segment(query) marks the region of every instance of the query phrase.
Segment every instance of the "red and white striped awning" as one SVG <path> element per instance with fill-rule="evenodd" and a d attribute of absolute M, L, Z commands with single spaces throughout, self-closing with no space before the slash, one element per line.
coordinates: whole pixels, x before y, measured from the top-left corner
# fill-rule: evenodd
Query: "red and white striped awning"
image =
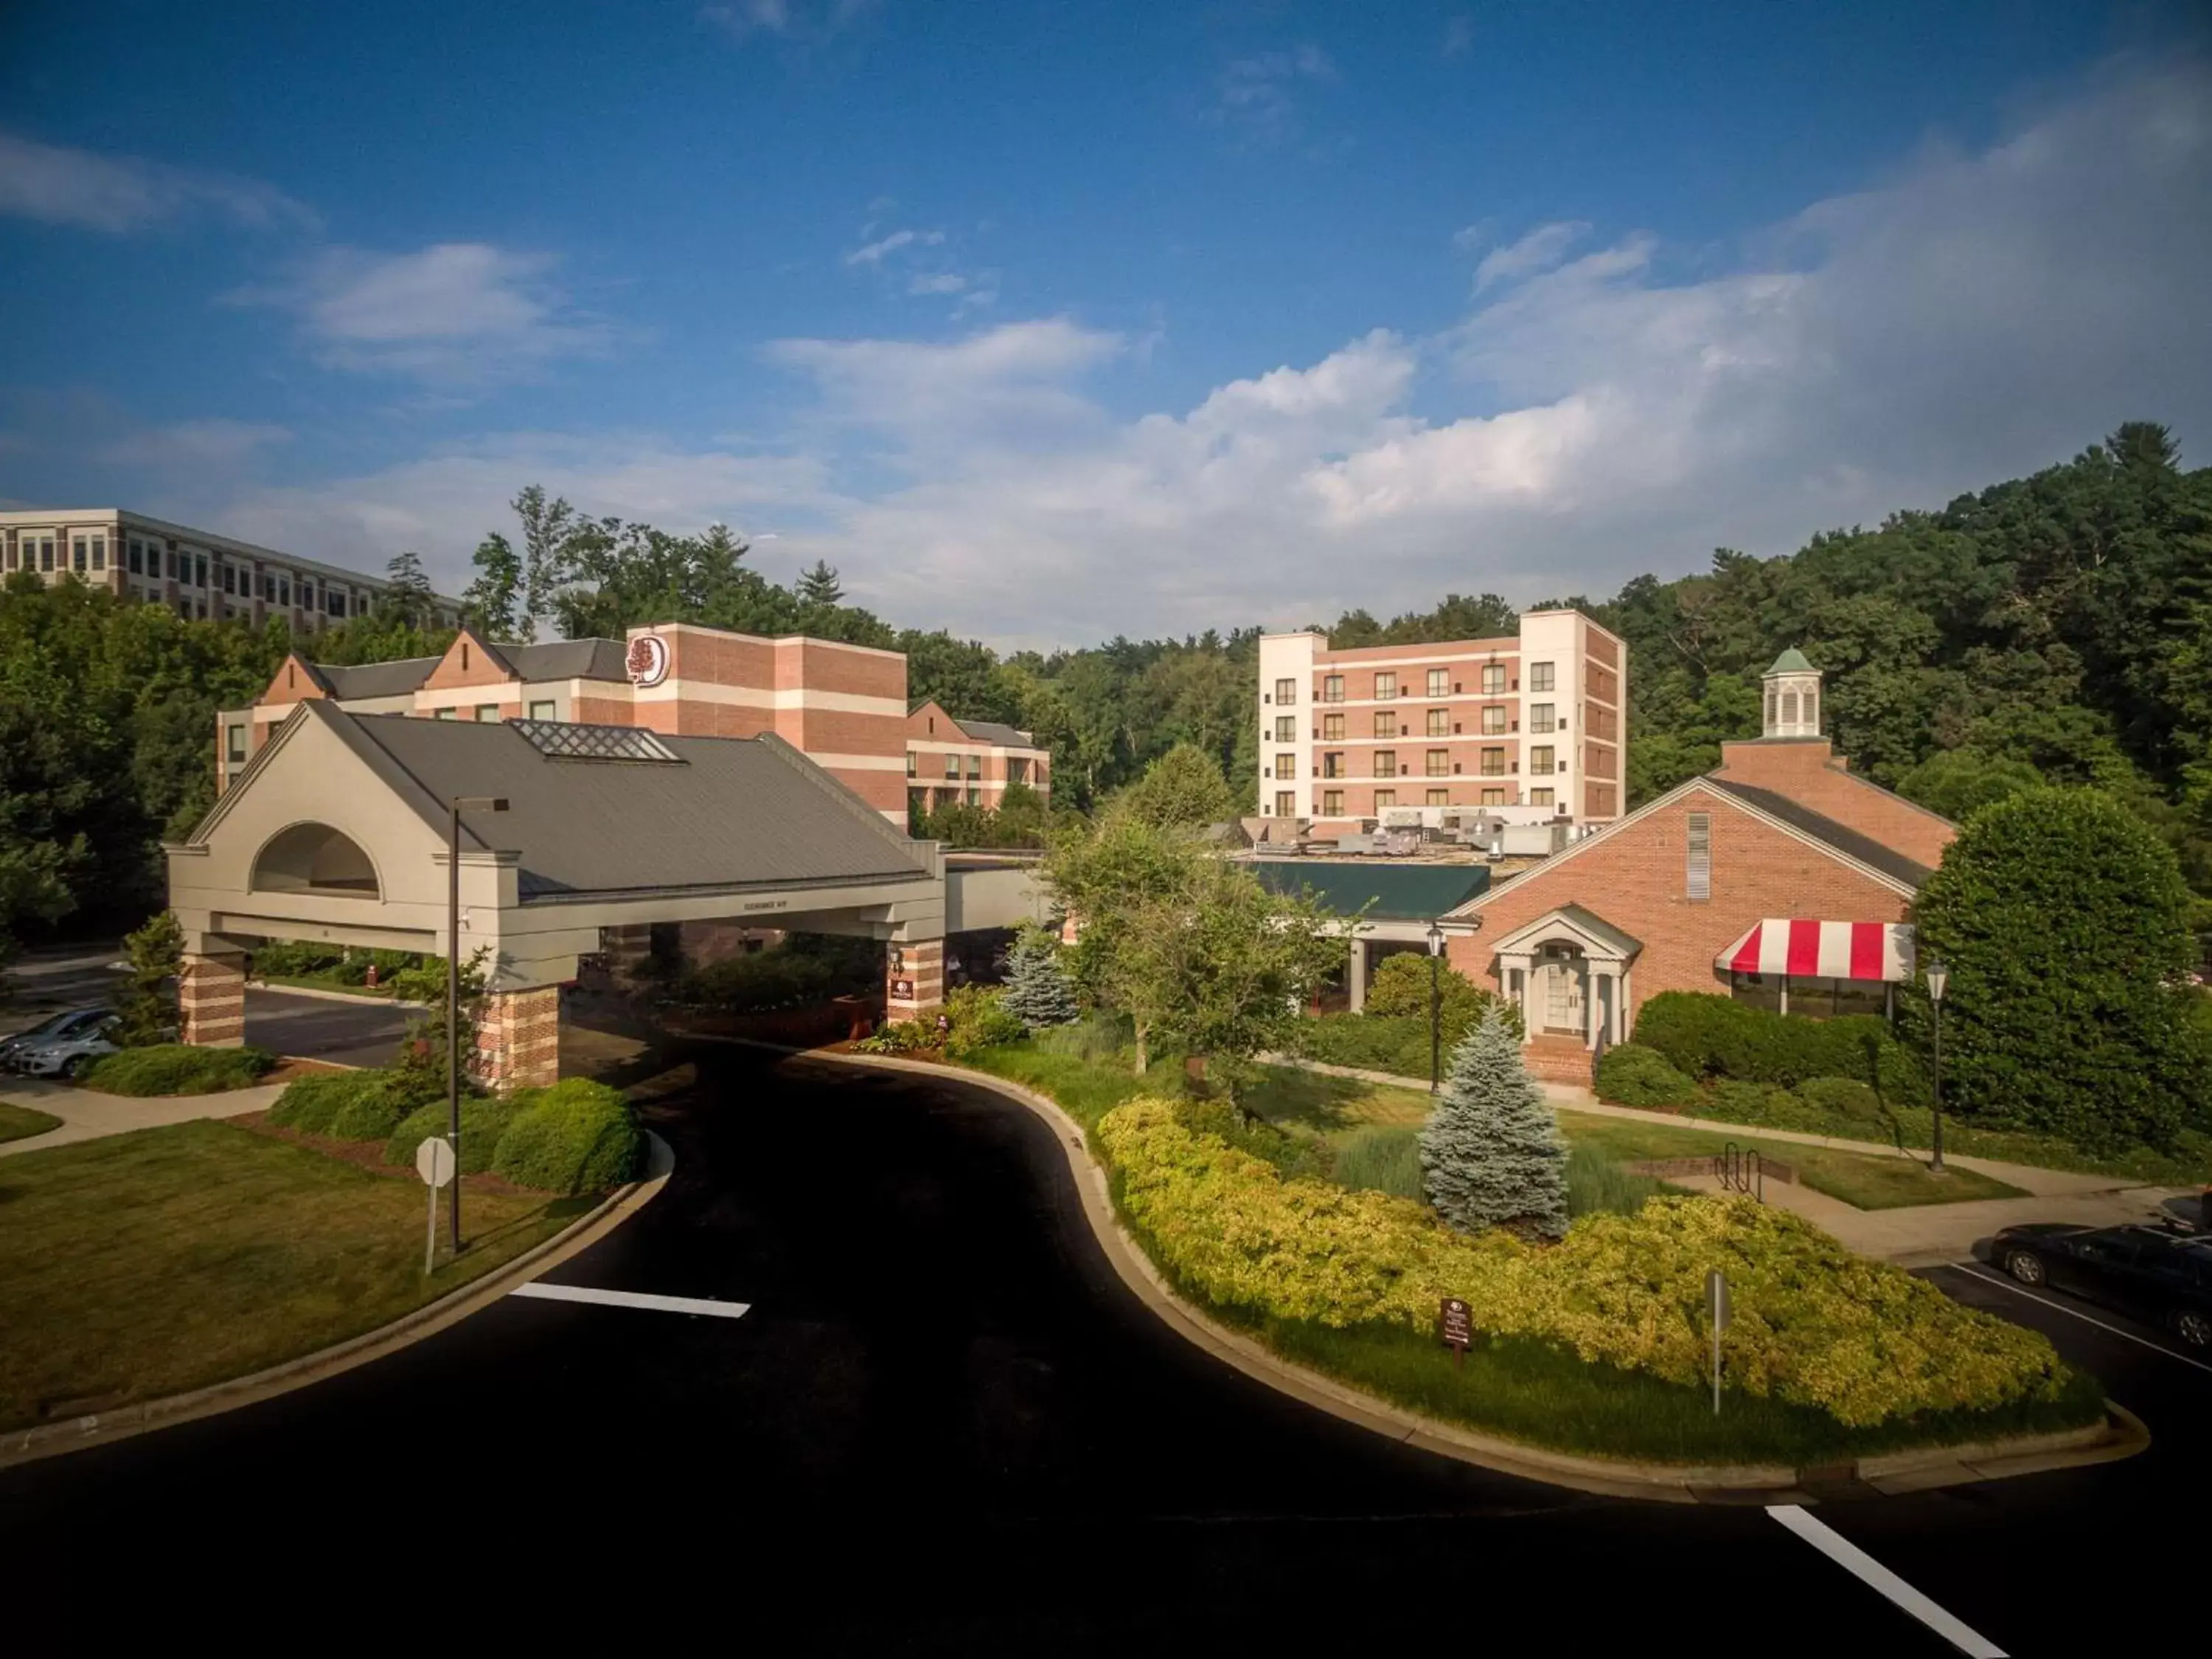
<path fill-rule="evenodd" d="M 1906 981 L 1913 972 L 1913 929 L 1911 925 L 1795 919 L 1765 919 L 1754 925 L 1717 958 L 1719 968 L 1759 974 L 1896 982 Z"/>

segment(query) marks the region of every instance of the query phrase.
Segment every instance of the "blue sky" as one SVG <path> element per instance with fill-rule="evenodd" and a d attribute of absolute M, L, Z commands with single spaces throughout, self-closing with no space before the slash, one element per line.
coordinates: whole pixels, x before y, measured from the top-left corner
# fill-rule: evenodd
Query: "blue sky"
<path fill-rule="evenodd" d="M 1496 588 L 1521 601 L 1698 567 L 1719 543 L 1782 552 L 1809 534 L 2063 458 L 2124 417 L 2166 419 L 2197 461 L 2211 459 L 2212 78 L 2190 9 L 2153 5 L 974 5 L 920 0 L 731 0 L 726 4 L 17 4 L 0 35 L 0 499 L 130 505 L 348 562 L 417 547 L 449 585 L 517 486 L 538 479 L 595 512 L 750 532 L 772 575 L 822 555 L 890 617 L 1036 645 L 1427 604 L 1444 591 Z"/>

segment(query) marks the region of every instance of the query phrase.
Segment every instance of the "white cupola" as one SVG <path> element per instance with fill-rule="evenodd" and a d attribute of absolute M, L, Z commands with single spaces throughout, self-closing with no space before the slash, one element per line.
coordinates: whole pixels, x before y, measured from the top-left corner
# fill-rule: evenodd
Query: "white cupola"
<path fill-rule="evenodd" d="M 1767 738 L 1813 738 L 1820 737 L 1820 674 L 1797 648 L 1784 650 L 1764 676 L 1764 736 Z"/>

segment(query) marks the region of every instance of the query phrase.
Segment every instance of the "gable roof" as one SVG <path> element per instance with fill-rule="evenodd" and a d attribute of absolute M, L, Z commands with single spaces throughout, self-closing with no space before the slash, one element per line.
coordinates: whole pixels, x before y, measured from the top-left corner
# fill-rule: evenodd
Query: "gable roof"
<path fill-rule="evenodd" d="M 955 720 L 957 724 L 966 735 L 975 741 L 999 747 L 1032 747 L 1032 735 L 1005 723 L 975 720 Z"/>
<path fill-rule="evenodd" d="M 627 647 L 624 641 L 595 637 L 501 647 L 505 658 L 514 665 L 518 677 L 526 682 L 574 678 L 628 681 Z"/>
<path fill-rule="evenodd" d="M 1933 873 L 1932 870 L 1873 838 L 1771 790 L 1710 775 L 1705 781 L 1713 787 L 1747 802 L 1838 851 L 1917 888 Z"/>
<path fill-rule="evenodd" d="M 419 689 L 443 659 L 440 656 L 391 660 L 358 665 L 315 665 L 313 670 L 333 696 L 347 700 L 408 695 Z"/>
<path fill-rule="evenodd" d="M 1545 912 L 1521 927 L 1494 940 L 1490 948 L 1496 952 L 1509 950 L 1522 939 L 1561 922 L 1625 960 L 1640 953 L 1644 942 L 1580 905 L 1569 902 Z"/>
<path fill-rule="evenodd" d="M 1491 872 L 1487 866 L 1455 864 L 1406 865 L 1297 859 L 1252 860 L 1250 867 L 1261 884 L 1271 891 L 1291 896 L 1306 889 L 1334 912 L 1348 916 L 1372 903 L 1367 916 L 1373 921 L 1424 921 L 1443 916 L 1477 898 L 1490 886 Z"/>
<path fill-rule="evenodd" d="M 626 647 L 623 641 L 595 637 L 520 645 L 496 645 L 471 630 L 468 635 L 515 679 L 528 682 L 573 679 L 627 681 Z M 397 659 L 359 665 L 306 665 L 330 695 L 348 700 L 408 695 L 420 689 L 442 659 L 443 656 Z"/>

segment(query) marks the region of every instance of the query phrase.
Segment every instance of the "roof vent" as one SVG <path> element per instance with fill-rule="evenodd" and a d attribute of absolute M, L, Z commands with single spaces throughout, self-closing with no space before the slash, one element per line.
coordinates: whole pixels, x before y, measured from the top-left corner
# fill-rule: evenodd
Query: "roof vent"
<path fill-rule="evenodd" d="M 653 732 L 643 728 L 522 719 L 506 721 L 507 726 L 520 733 L 542 753 L 551 758 L 685 764 Z"/>

